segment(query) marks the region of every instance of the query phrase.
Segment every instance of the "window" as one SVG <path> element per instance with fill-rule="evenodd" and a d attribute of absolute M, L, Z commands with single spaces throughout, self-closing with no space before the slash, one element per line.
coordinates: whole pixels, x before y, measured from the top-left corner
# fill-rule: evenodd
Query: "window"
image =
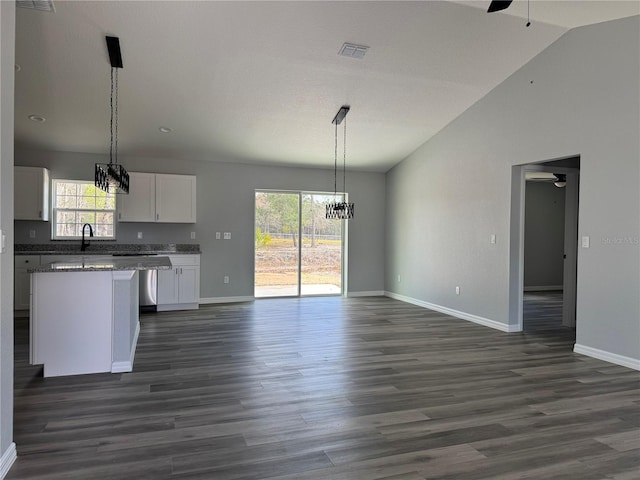
<path fill-rule="evenodd" d="M 89 223 L 93 227 L 94 239 L 115 239 L 115 209 L 116 205 L 115 194 L 105 192 L 95 187 L 93 182 L 68 180 L 59 180 L 53 180 L 53 208 L 52 235 L 53 239 L 74 239 L 82 237 L 82 228 L 85 223 Z"/>

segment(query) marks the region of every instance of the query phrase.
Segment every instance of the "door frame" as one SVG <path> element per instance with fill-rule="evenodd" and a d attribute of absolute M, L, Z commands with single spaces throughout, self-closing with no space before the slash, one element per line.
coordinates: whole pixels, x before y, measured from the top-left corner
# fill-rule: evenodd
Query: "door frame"
<path fill-rule="evenodd" d="M 341 274 L 340 278 L 341 290 L 339 294 L 332 294 L 302 295 L 302 288 L 302 201 L 303 195 L 314 195 L 333 196 L 334 192 L 329 192 L 306 190 L 293 190 L 273 189 L 255 188 L 254 193 L 253 223 L 254 229 L 253 276 L 254 298 L 291 298 L 312 297 L 335 296 L 347 297 L 347 262 L 348 222 L 341 220 Z M 294 194 L 298 195 L 298 269 L 297 276 L 298 280 L 297 289 L 297 295 L 287 295 L 279 297 L 275 296 L 263 297 L 255 297 L 255 249 L 256 217 L 255 196 L 257 192 L 288 194 Z M 348 193 L 337 192 L 335 195 L 340 196 L 346 201 L 348 201 Z"/>
<path fill-rule="evenodd" d="M 524 245 L 526 172 L 538 171 L 556 173 L 563 173 L 567 175 L 567 182 L 565 196 L 564 249 L 565 256 L 563 268 L 563 325 L 576 328 L 577 268 L 578 264 L 579 172 L 579 168 L 557 167 L 540 164 L 553 161 L 579 157 L 579 155 L 575 155 L 552 160 L 546 160 L 539 163 L 516 165 L 512 166 L 509 269 L 509 332 L 518 332 L 523 331 L 524 269 Z"/>

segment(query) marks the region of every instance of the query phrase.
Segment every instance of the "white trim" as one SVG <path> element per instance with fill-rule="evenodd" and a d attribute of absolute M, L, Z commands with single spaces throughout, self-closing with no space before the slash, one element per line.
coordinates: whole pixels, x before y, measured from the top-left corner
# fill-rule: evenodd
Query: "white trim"
<path fill-rule="evenodd" d="M 129 361 L 112 362 L 112 366 L 111 373 L 117 373 L 132 372 L 133 368 L 134 361 L 137 343 L 140 331 L 140 323 L 138 320 L 136 327 L 136 329 L 132 343 L 130 357 Z"/>
<path fill-rule="evenodd" d="M 155 307 L 157 312 L 168 311 L 177 311 L 196 310 L 200 307 L 198 303 L 175 303 L 173 304 L 159 304 Z"/>
<path fill-rule="evenodd" d="M 202 304 L 207 304 L 230 303 L 249 302 L 255 300 L 255 296 L 236 296 L 232 297 L 214 297 L 200 298 L 199 303 Z"/>
<path fill-rule="evenodd" d="M 4 479 L 7 474 L 17 458 L 16 443 L 12 442 L 3 454 L 0 460 L 0 479 Z"/>
<path fill-rule="evenodd" d="M 478 324 L 499 330 L 508 333 L 520 331 L 517 325 L 510 325 L 483 317 L 459 311 L 446 307 L 434 304 L 392 292 L 386 291 L 385 296 L 436 311 Z"/>
<path fill-rule="evenodd" d="M 111 374 L 112 373 L 124 373 L 131 372 L 133 368 L 132 367 L 132 362 L 128 361 L 120 361 L 116 362 L 112 362 Z"/>
<path fill-rule="evenodd" d="M 381 290 L 377 291 L 366 291 L 348 292 L 346 296 L 349 297 L 368 297 L 381 296 L 385 296 L 385 291 Z"/>
<path fill-rule="evenodd" d="M 550 285 L 546 286 L 525 286 L 524 289 L 525 292 L 534 291 L 562 291 L 563 289 L 563 285 Z"/>
<path fill-rule="evenodd" d="M 574 346 L 574 353 L 577 353 L 608 362 L 630 368 L 636 370 L 640 370 L 640 359 L 633 358 L 590 347 L 576 343 Z"/>

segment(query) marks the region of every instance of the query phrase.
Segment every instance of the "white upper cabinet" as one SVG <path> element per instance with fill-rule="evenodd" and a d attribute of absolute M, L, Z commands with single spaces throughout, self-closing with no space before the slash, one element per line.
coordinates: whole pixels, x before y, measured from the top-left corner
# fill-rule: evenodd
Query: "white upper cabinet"
<path fill-rule="evenodd" d="M 14 169 L 14 216 L 15 220 L 32 220 L 49 221 L 49 173 L 46 168 L 36 167 L 15 166 Z"/>
<path fill-rule="evenodd" d="M 149 173 L 145 173 L 129 172 L 130 180 L 130 193 L 127 195 L 117 195 L 118 220 L 129 222 L 156 222 L 156 199 L 155 174 Z"/>
<path fill-rule="evenodd" d="M 185 175 L 156 174 L 156 218 L 158 222 L 181 223 L 196 223 L 196 177 Z"/>
<path fill-rule="evenodd" d="M 129 172 L 130 178 L 130 193 L 126 195 L 119 195 L 117 199 L 118 205 L 118 220 L 124 222 L 190 223 L 196 223 L 196 177 L 189 175 L 177 175 Z"/>

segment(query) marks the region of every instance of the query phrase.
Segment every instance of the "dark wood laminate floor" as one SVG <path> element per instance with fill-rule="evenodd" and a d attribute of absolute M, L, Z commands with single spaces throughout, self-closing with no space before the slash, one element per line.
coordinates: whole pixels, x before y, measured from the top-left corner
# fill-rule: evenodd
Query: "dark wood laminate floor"
<path fill-rule="evenodd" d="M 521 334 L 507 334 L 387 298 L 325 298 L 260 300 L 253 303 L 201 307 L 197 312 L 160 313 L 143 316 L 134 372 L 45 379 L 27 361 L 27 321 L 17 319 L 16 344 L 15 437 L 19 457 L 7 479 L 216 479 L 324 480 L 423 479 L 604 479 L 627 480 L 640 478 L 640 373 L 572 353 L 573 340 L 549 326 Z"/>

